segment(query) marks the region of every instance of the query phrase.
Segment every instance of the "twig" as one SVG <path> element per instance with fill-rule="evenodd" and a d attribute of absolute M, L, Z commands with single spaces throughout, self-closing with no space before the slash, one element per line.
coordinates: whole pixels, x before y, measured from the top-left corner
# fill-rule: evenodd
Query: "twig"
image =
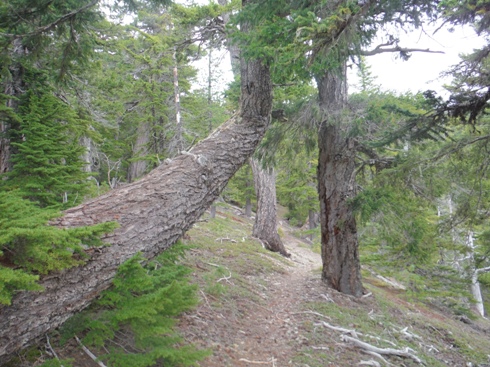
<path fill-rule="evenodd" d="M 47 345 L 48 349 L 49 347 L 49 351 L 53 354 L 56 359 L 56 360 L 60 361 L 60 360 L 57 354 L 53 348 L 52 347 L 50 343 L 50 340 L 48 335 L 46 333 Z M 60 366 L 63 367 L 64 367 L 63 364 L 60 363 Z"/>
<path fill-rule="evenodd" d="M 207 305 L 210 309 L 212 309 L 205 294 L 202 290 L 200 290 L 201 294 L 202 294 Z"/>
<path fill-rule="evenodd" d="M 217 280 L 217 282 L 219 282 L 223 280 L 225 280 L 229 282 L 229 280 L 231 277 L 232 275 L 230 270 L 229 272 L 229 276 L 227 277 L 223 277 Z"/>
<path fill-rule="evenodd" d="M 76 335 L 75 338 L 78 343 L 82 348 L 87 355 L 95 362 L 101 367 L 107 367 L 106 365 L 99 360 L 98 359 L 90 350 L 81 343 L 80 339 L 79 339 Z"/>
<path fill-rule="evenodd" d="M 296 314 L 310 314 L 318 316 L 325 318 L 329 320 L 331 320 L 331 318 L 327 316 L 317 312 L 309 310 L 300 312 L 289 313 L 293 315 Z"/>
<path fill-rule="evenodd" d="M 242 358 L 240 359 L 238 360 L 241 361 L 248 363 L 257 364 L 269 364 L 272 362 L 266 361 L 254 361 L 248 360 L 244 358 Z M 271 360 L 274 361 L 274 360 L 275 359 Z M 272 363 L 274 363 L 273 361 Z"/>
<path fill-rule="evenodd" d="M 354 345 L 365 350 L 383 355 L 394 355 L 407 358 L 411 358 L 416 362 L 423 365 L 423 361 L 414 354 L 410 352 L 410 348 L 405 348 L 404 350 L 388 348 L 379 348 L 368 343 L 362 341 L 358 339 L 344 335 L 343 335 L 341 340 L 353 343 Z"/>

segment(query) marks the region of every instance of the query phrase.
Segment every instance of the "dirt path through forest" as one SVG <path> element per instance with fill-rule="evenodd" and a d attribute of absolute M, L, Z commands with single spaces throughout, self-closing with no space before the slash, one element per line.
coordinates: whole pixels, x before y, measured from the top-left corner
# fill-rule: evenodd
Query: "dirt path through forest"
<path fill-rule="evenodd" d="M 286 265 L 281 263 L 284 273 L 272 273 L 268 276 L 250 277 L 248 280 L 260 296 L 260 300 L 238 299 L 235 310 L 213 308 L 212 300 L 205 298 L 195 313 L 187 316 L 185 331 L 187 340 L 213 350 L 213 355 L 200 362 L 201 367 L 231 366 L 236 367 L 261 366 L 290 366 L 293 355 L 306 340 L 298 326 L 297 318 L 302 318 L 300 304 L 311 298 L 310 291 L 320 285 L 320 275 L 312 271 L 321 267 L 320 255 L 312 251 L 307 244 L 289 234 L 290 229 L 282 224 L 283 240 L 287 249 L 292 254 Z"/>

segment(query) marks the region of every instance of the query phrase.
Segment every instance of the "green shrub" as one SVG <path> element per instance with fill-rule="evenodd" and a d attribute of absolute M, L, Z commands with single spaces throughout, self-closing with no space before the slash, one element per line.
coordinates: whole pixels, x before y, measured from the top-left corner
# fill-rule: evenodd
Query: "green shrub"
<path fill-rule="evenodd" d="M 190 269 L 178 263 L 178 259 L 183 255 L 185 248 L 181 245 L 176 245 L 148 263 L 140 254 L 121 265 L 110 289 L 104 292 L 101 297 L 88 311 L 74 317 L 64 326 L 63 339 L 71 338 L 76 334 L 84 334 L 83 343 L 88 346 L 105 352 L 97 356 L 110 366 L 125 367 L 140 367 L 153 366 L 160 362 L 167 366 L 190 366 L 207 355 L 207 351 L 200 351 L 191 346 L 182 345 L 182 338 L 175 332 L 174 327 L 179 314 L 196 306 L 198 300 L 196 296 L 196 287 L 188 282 Z"/>
<path fill-rule="evenodd" d="M 75 266 L 83 262 L 84 254 L 83 249 L 87 246 L 96 246 L 103 245 L 99 235 L 110 232 L 117 226 L 113 223 L 105 223 L 90 227 L 82 227 L 70 229 L 61 229 L 57 227 L 48 225 L 49 220 L 59 216 L 59 211 L 53 210 L 41 209 L 34 203 L 21 197 L 22 193 L 15 191 L 0 192 L 0 259 L 2 263 L 0 267 L 0 304 L 10 304 L 11 298 L 16 290 L 41 290 L 40 286 L 35 283 L 38 278 L 38 274 L 42 274 Z"/>

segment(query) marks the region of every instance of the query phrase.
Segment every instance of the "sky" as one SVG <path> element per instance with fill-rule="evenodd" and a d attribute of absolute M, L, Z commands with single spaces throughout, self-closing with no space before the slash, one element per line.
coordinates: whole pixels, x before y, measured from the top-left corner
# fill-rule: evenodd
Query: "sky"
<path fill-rule="evenodd" d="M 376 79 L 375 83 L 379 85 L 383 91 L 391 90 L 401 94 L 407 92 L 417 93 L 431 89 L 444 96 L 448 95 L 443 86 L 451 81 L 449 77 L 443 78 L 439 75 L 453 65 L 458 64 L 460 53 L 469 53 L 486 43 L 483 37 L 477 36 L 471 27 L 455 27 L 451 32 L 446 28 L 442 28 L 434 33 L 438 26 L 424 26 L 424 30 L 418 30 L 408 33 L 399 32 L 397 36 L 400 40 L 399 45 L 404 48 L 412 48 L 429 49 L 433 51 L 441 51 L 445 53 L 435 53 L 413 52 L 408 62 L 397 58 L 396 53 L 386 53 L 368 57 L 366 61 Z M 232 79 L 228 56 L 220 55 L 222 58 L 220 64 L 221 80 L 217 89 L 222 91 Z M 201 60 L 195 64 L 200 70 L 199 77 L 201 85 L 207 85 L 207 61 Z M 357 67 L 349 68 L 349 92 L 355 92 L 357 83 Z M 373 42 L 372 48 L 383 42 L 382 38 L 377 42 Z"/>
<path fill-rule="evenodd" d="M 388 53 L 367 57 L 367 64 L 370 65 L 372 74 L 377 77 L 376 84 L 380 85 L 382 90 L 393 90 L 399 93 L 424 91 L 431 88 L 439 93 L 444 93 L 443 85 L 451 80 L 440 78 L 440 73 L 447 70 L 459 61 L 459 53 L 469 53 L 474 49 L 482 45 L 484 41 L 482 37 L 478 37 L 470 27 L 456 27 L 452 33 L 446 29 L 442 29 L 432 35 L 436 27 L 428 28 L 424 32 L 420 30 L 400 35 L 400 47 L 407 47 L 427 49 L 444 52 L 444 54 L 414 52 L 408 61 L 397 59 L 395 54 Z M 356 80 L 355 69 L 350 76 L 351 91 L 355 88 Z"/>

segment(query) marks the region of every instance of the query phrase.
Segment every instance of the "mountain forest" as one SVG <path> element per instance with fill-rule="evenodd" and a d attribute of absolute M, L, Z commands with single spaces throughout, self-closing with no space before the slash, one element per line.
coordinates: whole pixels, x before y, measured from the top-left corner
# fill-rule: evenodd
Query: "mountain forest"
<path fill-rule="evenodd" d="M 483 0 L 215 0 L 196 2 L 161 0 L 3 0 L 0 7 L 0 365 L 9 366 L 268 366 L 490 366 L 490 324 L 486 318 L 490 303 L 490 120 L 487 114 L 490 98 L 490 2 Z M 450 31 L 460 27 L 473 28 L 483 46 L 465 55 L 443 75 L 450 78 L 443 95 L 431 90 L 405 94 L 383 89 L 370 70 L 369 57 L 387 52 L 402 60 L 441 50 L 406 47 L 399 35 L 429 27 Z M 357 72 L 356 88 L 350 78 Z"/>

